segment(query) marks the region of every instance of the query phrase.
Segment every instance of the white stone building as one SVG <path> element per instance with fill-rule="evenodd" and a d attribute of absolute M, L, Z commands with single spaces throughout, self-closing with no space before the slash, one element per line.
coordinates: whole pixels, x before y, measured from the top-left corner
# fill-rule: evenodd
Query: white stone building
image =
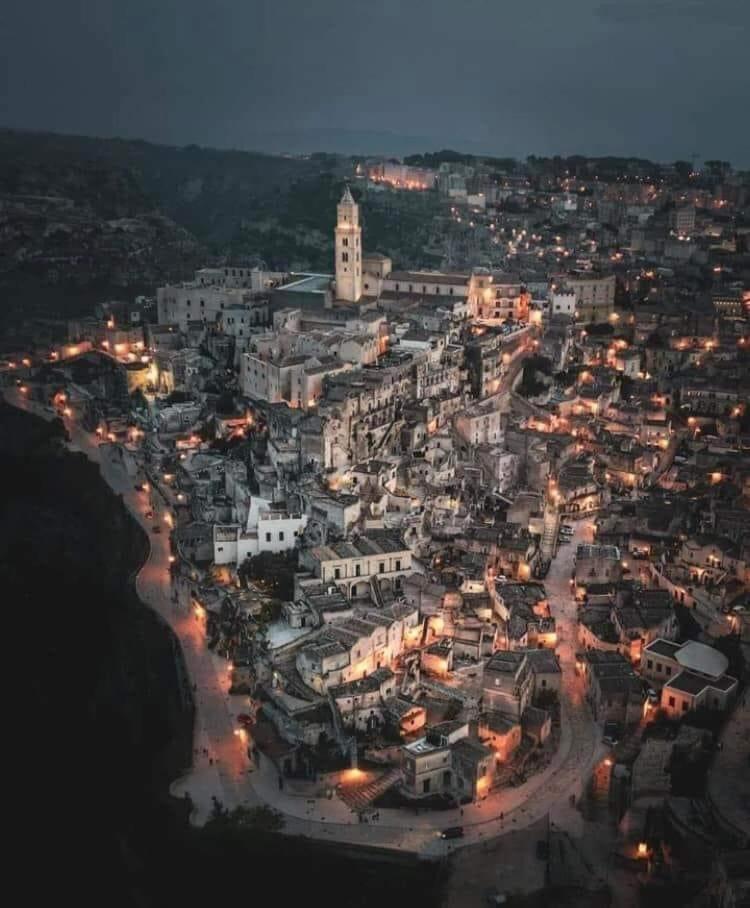
<path fill-rule="evenodd" d="M 294 548 L 307 523 L 307 516 L 276 508 L 268 499 L 252 497 L 249 504 L 247 520 L 244 524 L 214 525 L 214 563 L 240 565 L 245 559 L 266 551 L 277 553 L 290 550 Z"/>

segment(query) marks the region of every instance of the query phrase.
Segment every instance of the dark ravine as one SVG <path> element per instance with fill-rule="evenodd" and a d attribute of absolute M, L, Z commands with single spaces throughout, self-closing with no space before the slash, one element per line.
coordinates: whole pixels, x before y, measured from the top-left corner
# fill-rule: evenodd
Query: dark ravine
<path fill-rule="evenodd" d="M 3 485 L 0 512 L 0 576 L 6 604 L 6 655 L 19 654 L 22 667 L 15 678 L 20 705 L 18 726 L 7 725 L 21 771 L 20 851 L 40 869 L 24 876 L 24 904 L 64 903 L 150 908 L 215 904 L 223 899 L 253 899 L 257 904 L 296 905 L 308 903 L 314 886 L 332 887 L 338 904 L 349 906 L 440 904 L 448 867 L 420 862 L 412 857 L 351 848 L 248 828 L 222 817 L 197 830 L 188 823 L 188 805 L 169 796 L 169 785 L 191 762 L 194 707 L 179 642 L 161 618 L 138 599 L 132 580 L 147 554 L 148 539 L 90 461 L 64 448 L 65 429 L 0 403 L 0 474 Z"/>
<path fill-rule="evenodd" d="M 3 486 L 0 516 L 0 568 L 10 623 L 6 640 L 25 654 L 21 704 L 24 718 L 23 755 L 33 801 L 38 796 L 50 833 L 55 830 L 55 845 L 48 858 L 70 854 L 60 871 L 96 875 L 105 868 L 127 904 L 141 903 L 138 846 L 142 823 L 159 814 L 181 820 L 167 796 L 168 784 L 191 764 L 194 706 L 179 643 L 169 627 L 135 595 L 134 577 L 148 554 L 148 539 L 101 477 L 97 467 L 80 454 L 70 454 L 60 443 L 65 430 L 3 404 L 0 408 L 0 463 Z M 76 885 L 85 885 L 86 875 Z"/>

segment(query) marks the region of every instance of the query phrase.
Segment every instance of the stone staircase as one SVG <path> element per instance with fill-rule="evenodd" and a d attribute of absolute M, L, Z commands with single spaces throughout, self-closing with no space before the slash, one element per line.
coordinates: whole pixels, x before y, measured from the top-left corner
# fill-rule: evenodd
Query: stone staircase
<path fill-rule="evenodd" d="M 345 785 L 338 789 L 338 797 L 353 810 L 361 810 L 367 808 L 375 800 L 401 780 L 401 770 L 397 768 L 392 768 L 375 779 L 366 782 L 359 786 Z"/>
<path fill-rule="evenodd" d="M 556 553 L 560 519 L 559 512 L 555 509 L 547 507 L 544 514 L 544 526 L 541 544 L 541 554 L 543 559 L 551 560 Z"/>
<path fill-rule="evenodd" d="M 373 575 L 370 579 L 371 595 L 374 602 L 377 608 L 382 609 L 385 605 L 382 592 L 380 586 L 377 575 Z"/>

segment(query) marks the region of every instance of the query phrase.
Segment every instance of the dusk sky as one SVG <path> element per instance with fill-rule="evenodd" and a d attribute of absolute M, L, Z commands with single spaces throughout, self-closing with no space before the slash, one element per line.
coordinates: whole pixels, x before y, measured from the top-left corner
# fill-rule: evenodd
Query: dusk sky
<path fill-rule="evenodd" d="M 664 160 L 722 158 L 750 167 L 750 68 L 748 64 L 749 0 L 375 0 L 26 0 L 5 6 L 0 16 L 0 126 L 144 139 L 165 143 L 289 151 L 329 150 L 400 153 L 445 147 L 524 157 L 529 154 L 633 154 Z"/>

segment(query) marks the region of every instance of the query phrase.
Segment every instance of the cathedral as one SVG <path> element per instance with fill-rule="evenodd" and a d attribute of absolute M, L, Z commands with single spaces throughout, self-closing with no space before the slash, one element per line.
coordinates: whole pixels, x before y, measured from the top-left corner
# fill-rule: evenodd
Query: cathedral
<path fill-rule="evenodd" d="M 348 185 L 337 207 L 337 225 L 335 231 L 335 264 L 336 298 L 342 302 L 358 303 L 362 295 L 362 268 L 361 227 L 359 223 L 359 207 L 352 196 Z"/>
<path fill-rule="evenodd" d="M 363 252 L 359 207 L 347 185 L 337 208 L 337 222 L 335 230 L 335 281 L 333 294 L 329 294 L 328 305 L 369 310 L 377 306 L 386 311 L 401 312 L 405 306 L 448 313 L 457 318 L 479 317 L 489 324 L 498 324 L 508 318 L 528 320 L 531 297 L 518 276 L 496 273 L 478 267 L 468 272 L 392 270 L 392 259 L 385 255 Z"/>

